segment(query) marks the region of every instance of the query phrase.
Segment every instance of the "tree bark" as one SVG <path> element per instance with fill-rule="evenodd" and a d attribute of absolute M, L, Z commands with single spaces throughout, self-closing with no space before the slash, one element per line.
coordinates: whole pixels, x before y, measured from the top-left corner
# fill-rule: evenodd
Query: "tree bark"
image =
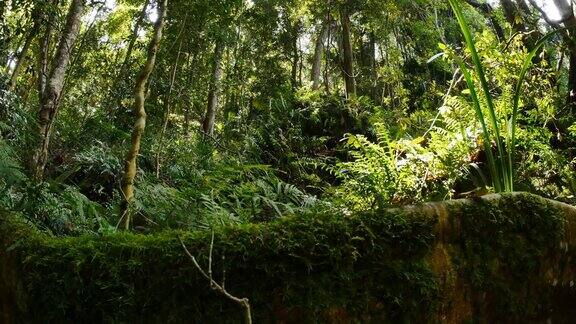
<path fill-rule="evenodd" d="M 355 97 L 356 91 L 356 86 L 354 66 L 353 52 L 351 40 L 351 29 L 350 14 L 346 8 L 342 8 L 341 13 L 342 43 L 343 56 L 342 61 L 343 65 L 342 68 L 344 80 L 345 81 L 346 93 L 347 98 Z"/>
<path fill-rule="evenodd" d="M 214 63 L 213 68 L 213 74 L 208 97 L 208 101 L 206 113 L 203 123 L 203 131 L 206 135 L 213 136 L 217 106 L 218 106 L 219 96 L 223 74 L 222 63 L 224 49 L 224 45 L 222 41 L 218 40 L 215 47 Z"/>
<path fill-rule="evenodd" d="M 327 22 L 323 22 L 320 30 L 317 36 L 315 43 L 315 47 L 313 60 L 311 81 L 312 80 L 312 90 L 318 90 L 320 86 L 321 71 L 322 65 L 322 59 L 324 55 L 324 43 L 326 40 L 328 32 Z"/>
<path fill-rule="evenodd" d="M 158 18 L 155 24 L 152 38 L 149 45 L 147 58 L 146 62 L 137 79 L 134 94 L 135 103 L 134 104 L 134 112 L 136 118 L 132 134 L 131 145 L 124 164 L 124 170 L 121 187 L 124 199 L 121 210 L 120 228 L 127 230 L 130 229 L 132 218 L 131 208 L 134 198 L 134 182 L 137 171 L 137 160 L 140 150 L 142 136 L 145 130 L 146 122 L 145 100 L 147 83 L 155 65 L 156 57 L 162 36 L 167 8 L 167 0 L 160 0 L 158 3 Z"/>
<path fill-rule="evenodd" d="M 48 149 L 51 137 L 52 128 L 59 106 L 58 104 L 63 86 L 64 80 L 69 64 L 71 53 L 75 42 L 77 38 L 81 23 L 81 19 L 85 5 L 85 0 L 73 0 L 67 15 L 65 26 L 60 39 L 57 51 L 52 64 L 52 68 L 44 86 L 39 112 L 39 142 L 33 157 L 33 176 L 38 180 L 43 179 L 44 172 L 48 159 Z M 47 47 L 43 51 L 48 52 Z"/>

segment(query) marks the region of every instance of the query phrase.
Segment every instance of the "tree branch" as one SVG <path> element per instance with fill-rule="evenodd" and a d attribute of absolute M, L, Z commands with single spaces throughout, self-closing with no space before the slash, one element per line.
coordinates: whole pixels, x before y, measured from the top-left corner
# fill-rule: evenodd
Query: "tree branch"
<path fill-rule="evenodd" d="M 227 292 L 225 288 L 217 283 L 212 277 L 211 266 L 212 260 L 212 256 L 214 237 L 214 232 L 212 232 L 212 236 L 210 248 L 209 261 L 209 275 L 201 268 L 196 259 L 189 251 L 180 236 L 179 240 L 186 254 L 203 277 L 209 280 L 211 289 L 216 291 L 224 296 L 230 300 L 240 305 L 244 309 L 245 313 L 245 324 L 252 324 L 251 313 L 251 309 L 250 304 L 248 298 L 238 298 L 234 296 Z"/>

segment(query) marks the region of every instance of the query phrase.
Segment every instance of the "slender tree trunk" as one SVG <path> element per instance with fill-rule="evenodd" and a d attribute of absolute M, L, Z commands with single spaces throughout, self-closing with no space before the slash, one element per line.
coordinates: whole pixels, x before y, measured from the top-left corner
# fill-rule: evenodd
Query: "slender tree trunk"
<path fill-rule="evenodd" d="M 322 25 L 315 42 L 315 47 L 313 60 L 311 81 L 312 80 L 312 90 L 318 90 L 320 86 L 321 71 L 322 65 L 322 59 L 324 55 L 324 44 L 326 40 L 328 32 L 327 23 L 325 21 Z"/>
<path fill-rule="evenodd" d="M 195 105 L 192 95 L 190 91 L 188 91 L 185 96 L 184 115 L 184 122 L 183 129 L 185 137 L 188 138 L 190 137 L 190 126 L 191 116 L 190 106 L 194 107 Z M 196 48 L 192 57 L 191 64 L 188 65 L 188 77 L 186 81 L 186 86 L 191 84 L 196 73 L 197 67 L 197 62 L 199 54 L 198 53 L 200 49 Z"/>
<path fill-rule="evenodd" d="M 204 133 L 210 136 L 214 135 L 214 129 L 216 113 L 217 108 L 219 99 L 219 93 L 221 88 L 221 84 L 223 75 L 222 62 L 224 50 L 224 45 L 222 41 L 218 40 L 215 47 L 214 63 L 213 68 L 213 74 L 208 97 L 208 101 L 206 114 L 203 123 L 203 129 Z"/>
<path fill-rule="evenodd" d="M 53 12 L 48 13 L 41 13 L 40 21 L 42 21 L 45 25 L 44 33 L 40 47 L 40 51 L 38 59 L 38 85 L 37 83 L 39 102 L 41 103 L 43 102 L 44 92 L 46 88 L 46 83 L 48 78 L 49 68 L 49 62 L 52 33 L 53 33 L 54 21 L 55 17 Z M 51 0 L 49 5 L 56 6 L 59 0 Z"/>
<path fill-rule="evenodd" d="M 94 18 L 90 24 L 85 30 L 83 34 L 80 42 L 75 51 L 74 59 L 70 63 L 70 72 L 66 75 L 60 98 L 61 99 L 66 96 L 66 93 L 68 89 L 68 82 L 71 75 L 73 76 L 77 69 L 77 65 L 80 60 L 81 65 L 83 65 L 81 61 L 84 55 L 85 50 L 87 42 L 87 38 L 94 28 L 99 16 L 101 12 L 105 7 L 105 4 L 102 4 L 98 9 Z"/>
<path fill-rule="evenodd" d="M 145 100 L 147 83 L 155 65 L 156 57 L 162 36 L 167 8 L 167 0 L 160 0 L 158 4 L 158 18 L 155 24 L 154 33 L 149 45 L 147 58 L 146 62 L 137 79 L 134 94 L 135 103 L 134 104 L 134 112 L 136 118 L 132 134 L 131 146 L 125 161 L 121 187 L 124 198 L 121 210 L 120 228 L 127 230 L 131 228 L 132 214 L 130 208 L 134 198 L 134 182 L 137 171 L 137 158 L 140 152 L 141 138 L 145 130 L 146 121 Z"/>
<path fill-rule="evenodd" d="M 571 106 L 576 105 L 576 33 L 576 17 L 573 10 L 571 2 L 568 0 L 553 0 L 553 1 L 559 12 L 562 18 L 562 21 L 565 27 L 569 29 L 567 34 L 564 34 L 565 42 L 567 45 L 569 52 L 569 74 L 568 87 L 567 104 Z"/>
<path fill-rule="evenodd" d="M 324 77 L 324 81 L 325 93 L 329 96 L 331 92 L 330 75 L 330 67 L 332 39 L 333 38 L 332 34 L 332 26 L 330 22 L 327 27 L 328 31 L 327 30 L 327 35 L 325 49 L 325 58 Z M 328 21 L 330 21 L 330 16 L 328 13 Z"/>
<path fill-rule="evenodd" d="M 127 72 L 134 47 L 138 38 L 138 34 L 146 16 L 146 10 L 150 3 L 150 0 L 146 0 L 139 14 L 129 39 L 129 42 L 124 59 L 118 71 L 118 73 L 113 80 L 112 85 L 108 93 L 106 102 L 110 101 L 111 105 L 108 112 L 111 117 L 113 114 L 113 106 L 112 102 L 115 102 L 116 96 L 112 93 L 117 90 L 118 86 L 122 83 L 123 78 Z"/>
<path fill-rule="evenodd" d="M 179 65 L 180 57 L 183 42 L 184 41 L 180 40 L 177 56 L 171 72 L 171 76 L 170 81 L 168 93 L 166 94 L 164 110 L 164 118 L 162 127 L 159 138 L 159 147 L 156 154 L 156 177 L 160 179 L 160 172 L 162 160 L 161 153 L 162 148 L 169 121 L 171 105 L 171 97 L 174 87 Z"/>
<path fill-rule="evenodd" d="M 373 100 L 376 100 L 378 96 L 378 91 L 377 87 L 378 79 L 378 63 L 376 57 L 376 37 L 374 32 L 371 31 L 369 41 L 370 41 L 369 50 L 370 48 L 371 78 L 371 95 Z"/>
<path fill-rule="evenodd" d="M 78 34 L 85 5 L 85 0 L 73 0 L 66 18 L 66 24 L 61 36 L 56 54 L 54 58 L 51 71 L 47 79 L 40 104 L 39 117 L 39 143 L 34 154 L 33 161 L 33 173 L 35 178 L 39 180 L 43 178 L 44 172 L 48 159 L 48 149 L 51 137 L 52 127 L 59 107 L 58 104 L 63 86 L 64 80 L 70 59 L 72 50 Z"/>
<path fill-rule="evenodd" d="M 494 10 L 490 4 L 485 2 L 481 3 L 476 0 L 465 0 L 467 3 L 481 11 L 484 16 L 489 20 L 497 36 L 500 40 L 504 40 L 505 38 L 504 32 L 497 18 L 494 14 Z"/>
<path fill-rule="evenodd" d="M 11 75 L 9 83 L 9 90 L 13 91 L 15 89 L 20 72 L 21 72 L 30 47 L 38 32 L 38 28 L 35 24 L 30 31 L 27 36 L 24 45 L 22 49 L 18 55 L 16 65 Z"/>
<path fill-rule="evenodd" d="M 125 56 L 119 72 L 118 78 L 122 78 L 125 72 L 128 67 L 132 54 L 136 41 L 138 37 L 138 33 L 143 23 L 146 16 L 146 10 L 149 4 L 150 4 L 150 0 L 146 0 L 139 14 L 138 19 L 135 24 L 132 33 L 130 37 L 129 42 Z"/>
<path fill-rule="evenodd" d="M 0 3 L 0 66 L 5 66 L 8 62 L 8 48 L 9 34 L 9 30 L 8 26 L 6 22 L 6 14 L 8 7 L 8 2 L 5 0 L 1 0 Z"/>
<path fill-rule="evenodd" d="M 298 43 L 299 39 L 300 27 L 300 23 L 299 21 L 294 24 L 293 28 L 293 33 L 292 38 L 293 36 L 292 45 L 293 48 L 292 63 L 291 78 L 292 88 L 295 89 L 298 87 L 298 82 L 297 78 L 298 76 L 299 52 Z"/>
<path fill-rule="evenodd" d="M 512 0 L 500 0 L 501 5 L 503 9 L 505 18 L 515 31 L 520 32 L 525 32 L 527 31 L 520 13 L 515 2 Z"/>
<path fill-rule="evenodd" d="M 351 29 L 350 14 L 347 9 L 341 10 L 342 44 L 342 61 L 343 65 L 342 69 L 346 88 L 346 94 L 348 98 L 353 97 L 356 93 L 356 86 L 354 66 L 353 52 L 351 40 Z"/>
<path fill-rule="evenodd" d="M 570 45 L 569 48 L 570 53 L 569 56 L 569 70 L 568 87 L 567 104 L 571 106 L 576 106 L 576 45 Z"/>

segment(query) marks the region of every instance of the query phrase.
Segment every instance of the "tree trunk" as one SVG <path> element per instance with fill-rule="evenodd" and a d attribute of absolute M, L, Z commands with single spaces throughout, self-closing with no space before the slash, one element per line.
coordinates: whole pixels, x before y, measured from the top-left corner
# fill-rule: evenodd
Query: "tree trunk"
<path fill-rule="evenodd" d="M 298 81 L 297 79 L 298 75 L 299 53 L 299 49 L 298 45 L 300 28 L 300 23 L 299 21 L 294 24 L 293 28 L 292 42 L 293 52 L 292 59 L 291 82 L 292 88 L 295 89 L 298 87 Z"/>
<path fill-rule="evenodd" d="M 125 57 L 121 66 L 118 78 L 122 77 L 129 64 L 136 41 L 138 37 L 138 33 L 143 23 L 146 16 L 146 10 L 149 4 L 150 4 L 150 0 L 146 0 L 141 10 L 134 28 L 130 37 L 129 45 L 128 45 Z"/>
<path fill-rule="evenodd" d="M 576 18 L 571 3 L 567 0 L 553 0 L 553 1 L 563 19 L 561 20 L 566 28 L 568 28 L 568 34 L 564 34 L 566 44 L 570 52 L 569 55 L 569 75 L 568 86 L 567 105 L 572 106 L 576 104 L 576 33 L 575 29 L 576 27 Z"/>
<path fill-rule="evenodd" d="M 522 16 L 517 8 L 516 3 L 512 0 L 500 0 L 501 5 L 503 9 L 505 18 L 508 22 L 513 28 L 517 32 L 526 32 L 527 30 L 522 18 Z"/>
<path fill-rule="evenodd" d="M 324 22 L 322 25 L 315 42 L 315 46 L 313 62 L 312 69 L 312 78 L 311 76 L 312 84 L 312 90 L 318 90 L 320 86 L 321 71 L 322 63 L 322 59 L 324 55 L 324 43 L 326 40 L 328 33 L 328 29 L 327 22 Z"/>
<path fill-rule="evenodd" d="M 111 117 L 113 114 L 113 107 L 116 97 L 113 93 L 118 87 L 121 83 L 126 72 L 127 71 L 135 44 L 138 37 L 138 33 L 146 17 L 146 10 L 149 4 L 150 4 L 150 0 L 146 0 L 139 14 L 129 39 L 129 43 L 127 49 L 124 59 L 119 69 L 117 74 L 112 83 L 112 86 L 108 92 L 107 99 L 105 102 L 110 102 L 111 106 L 110 105 L 108 113 Z M 122 100 L 118 99 L 118 103 Z"/>
<path fill-rule="evenodd" d="M 167 8 L 167 0 L 160 0 L 158 4 L 158 18 L 155 24 L 154 33 L 149 45 L 147 58 L 146 62 L 137 79 L 134 92 L 134 112 L 136 118 L 132 134 L 131 145 L 124 164 L 124 170 L 121 187 L 124 199 L 121 208 L 120 228 L 127 230 L 130 229 L 132 218 L 131 208 L 134 198 L 134 182 L 137 171 L 137 158 L 140 152 L 141 138 L 145 130 L 146 121 L 145 100 L 147 83 L 155 65 L 156 57 L 162 36 Z"/>
<path fill-rule="evenodd" d="M 40 47 L 40 51 L 38 59 L 38 85 L 37 83 L 39 102 L 41 103 L 43 102 L 44 92 L 46 88 L 46 81 L 48 77 L 50 51 L 52 34 L 53 30 L 55 16 L 53 12 L 47 13 L 40 11 L 40 21 L 45 24 L 45 28 L 44 33 Z M 58 0 L 50 0 L 49 5 L 53 6 L 57 5 Z"/>
<path fill-rule="evenodd" d="M 219 96 L 223 74 L 222 63 L 223 54 L 224 50 L 224 45 L 222 41 L 218 40 L 215 47 L 214 63 L 213 68 L 213 74 L 208 97 L 208 101 L 206 114 L 203 123 L 203 130 L 206 135 L 213 136 L 217 106 L 218 106 Z"/>
<path fill-rule="evenodd" d="M 341 10 L 342 44 L 343 55 L 342 60 L 343 65 L 342 68 L 346 89 L 346 94 L 347 98 L 353 97 L 356 93 L 356 85 L 354 67 L 353 56 L 353 52 L 351 40 L 351 29 L 350 14 L 347 9 Z"/>
<path fill-rule="evenodd" d="M 570 45 L 569 48 L 570 53 L 569 58 L 569 71 L 568 86 L 567 105 L 573 106 L 576 105 L 576 45 Z"/>
<path fill-rule="evenodd" d="M 504 31 L 494 13 L 492 6 L 488 3 L 481 3 L 476 0 L 465 0 L 468 4 L 481 11 L 484 16 L 489 20 L 497 36 L 501 41 L 505 39 Z"/>
<path fill-rule="evenodd" d="M 29 49 L 33 41 L 37 34 L 38 30 L 36 23 L 30 31 L 26 38 L 24 45 L 22 49 L 18 55 L 16 65 L 11 75 L 9 83 L 9 90 L 12 91 L 15 89 L 19 75 L 22 70 Z"/>
<path fill-rule="evenodd" d="M 85 4 L 85 0 L 73 0 L 66 18 L 66 23 L 60 39 L 57 51 L 52 64 L 52 68 L 44 86 L 43 93 L 40 104 L 39 117 L 39 143 L 34 154 L 33 161 L 33 176 L 40 181 L 43 177 L 48 158 L 48 149 L 51 137 L 52 127 L 59 107 L 58 105 L 64 81 L 65 76 L 69 63 L 72 50 L 78 34 L 81 23 L 81 19 Z M 46 47 L 43 52 L 48 50 Z"/>
<path fill-rule="evenodd" d="M 178 70 L 181 52 L 182 48 L 183 40 L 181 39 L 179 43 L 178 51 L 175 62 L 172 68 L 170 80 L 169 87 L 168 91 L 166 95 L 164 109 L 164 118 L 163 123 L 158 142 L 159 142 L 159 146 L 156 153 L 156 176 L 159 180 L 161 165 L 162 161 L 161 152 L 163 145 L 165 134 L 166 133 L 169 121 L 171 105 L 171 97 L 174 87 Z"/>
<path fill-rule="evenodd" d="M 8 49 L 9 31 L 5 16 L 8 8 L 8 2 L 4 0 L 0 1 L 0 66 L 6 66 L 8 62 Z"/>
<path fill-rule="evenodd" d="M 378 79 L 378 63 L 376 57 L 376 37 L 374 32 L 371 31 L 369 41 L 370 59 L 371 67 L 370 65 L 371 77 L 371 95 L 373 100 L 376 100 L 378 96 L 378 91 L 377 87 Z"/>

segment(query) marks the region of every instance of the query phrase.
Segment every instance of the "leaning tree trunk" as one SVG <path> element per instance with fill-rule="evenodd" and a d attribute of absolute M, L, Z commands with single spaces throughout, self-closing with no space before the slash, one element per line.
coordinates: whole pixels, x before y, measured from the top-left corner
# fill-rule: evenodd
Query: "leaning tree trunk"
<path fill-rule="evenodd" d="M 490 4 L 485 2 L 481 3 L 476 0 L 465 0 L 465 2 L 477 9 L 481 11 L 484 16 L 489 20 L 499 40 L 505 40 L 505 35 L 503 29 L 500 24 L 494 12 L 493 8 Z"/>
<path fill-rule="evenodd" d="M 351 40 L 351 29 L 350 14 L 346 8 L 341 11 L 342 39 L 342 44 L 343 56 L 342 61 L 343 65 L 342 70 L 345 83 L 347 97 L 350 98 L 356 94 L 356 85 L 354 67 L 353 56 L 353 52 Z"/>
<path fill-rule="evenodd" d="M 506 19 L 509 24 L 513 27 L 514 31 L 519 32 L 526 32 L 526 28 L 523 21 L 517 6 L 513 0 L 500 0 L 501 5 Z"/>
<path fill-rule="evenodd" d="M 376 37 L 374 32 L 372 31 L 369 38 L 369 45 L 370 65 L 371 87 L 370 91 L 372 99 L 376 101 L 378 96 L 378 91 L 377 87 L 378 79 L 378 62 L 376 56 Z"/>
<path fill-rule="evenodd" d="M 298 87 L 298 65 L 300 60 L 299 45 L 298 47 L 300 28 L 300 21 L 297 21 L 292 28 L 293 35 L 292 36 L 292 47 L 293 53 L 292 58 L 291 81 L 292 88 L 295 89 Z"/>
<path fill-rule="evenodd" d="M 121 212 L 120 227 L 126 230 L 130 229 L 130 225 L 132 220 L 131 206 L 134 199 L 134 182 L 137 171 L 137 158 L 140 150 L 141 138 L 144 132 L 146 123 L 145 98 L 146 86 L 149 78 L 155 65 L 156 57 L 162 36 L 167 8 L 167 0 L 160 0 L 158 4 L 158 18 L 154 28 L 154 33 L 149 46 L 148 51 L 147 60 L 137 79 L 134 94 L 135 103 L 134 104 L 134 111 L 136 118 L 132 134 L 131 146 L 126 158 L 124 165 L 124 170 L 121 187 L 124 200 L 121 207 Z"/>
<path fill-rule="evenodd" d="M 70 7 L 66 20 L 66 24 L 62 33 L 56 54 L 53 61 L 52 68 L 44 86 L 43 93 L 41 97 L 39 115 L 39 142 L 33 157 L 33 176 L 40 181 L 43 177 L 48 158 L 48 149 L 51 137 L 52 128 L 59 106 L 58 104 L 62 90 L 67 69 L 68 68 L 71 54 L 74 44 L 77 38 L 85 5 L 85 0 L 73 0 Z M 47 47 L 42 52 L 48 52 Z"/>
<path fill-rule="evenodd" d="M 16 87 L 18 78 L 23 67 L 28 52 L 38 32 L 38 29 L 35 22 L 34 25 L 28 34 L 25 41 L 24 45 L 17 58 L 16 65 L 11 75 L 9 83 L 9 90 L 13 91 Z"/>
<path fill-rule="evenodd" d="M 576 16 L 572 8 L 571 2 L 568 0 L 553 0 L 553 1 L 561 16 L 565 27 L 568 28 L 568 34 L 565 34 L 565 41 L 569 51 L 570 51 L 569 55 L 570 59 L 568 87 L 567 104 L 571 106 L 576 105 L 576 33 Z"/>
<path fill-rule="evenodd" d="M 324 54 L 324 43 L 327 37 L 328 29 L 327 23 L 325 21 L 322 25 L 315 42 L 315 46 L 313 62 L 312 71 L 312 90 L 318 90 L 320 86 L 321 71 L 323 54 Z"/>
<path fill-rule="evenodd" d="M 44 12 L 44 10 L 40 10 L 38 21 L 45 26 L 41 43 L 39 47 L 38 64 L 37 91 L 38 89 L 38 100 L 41 104 L 43 102 L 44 92 L 46 88 L 46 81 L 48 78 L 49 62 L 51 42 L 52 35 L 55 23 L 55 16 L 54 12 Z M 53 6 L 57 5 L 58 0 L 49 0 L 47 5 Z"/>
<path fill-rule="evenodd" d="M 203 123 L 203 132 L 207 135 L 212 136 L 214 133 L 214 129 L 216 113 L 217 108 L 219 99 L 219 92 L 220 92 L 223 74 L 222 63 L 224 49 L 224 45 L 222 41 L 218 40 L 215 47 L 215 53 L 214 60 L 212 81 L 210 87 L 208 98 L 208 102 L 206 114 Z"/>
<path fill-rule="evenodd" d="M 164 106 L 164 118 L 158 141 L 159 145 L 156 154 L 156 178 L 160 179 L 160 175 L 162 159 L 161 152 L 164 145 L 164 139 L 167 131 L 169 120 L 171 108 L 171 96 L 174 88 L 179 65 L 180 58 L 183 41 L 181 38 L 179 45 L 177 54 L 175 62 L 172 68 L 170 80 L 169 87 L 168 91 L 165 97 Z"/>
<path fill-rule="evenodd" d="M 125 72 L 129 64 L 136 41 L 138 37 L 138 33 L 143 23 L 146 16 L 146 10 L 151 0 L 146 0 L 139 14 L 138 19 L 133 29 L 132 33 L 130 37 L 129 44 L 122 64 L 120 70 L 118 77 L 121 78 Z"/>
<path fill-rule="evenodd" d="M 142 7 L 129 39 L 128 46 L 122 63 L 119 68 L 117 73 L 112 81 L 111 87 L 109 89 L 106 97 L 105 102 L 110 105 L 108 109 L 108 115 L 113 116 L 114 112 L 114 108 L 115 97 L 117 100 L 118 104 L 121 100 L 116 97 L 114 91 L 117 91 L 117 89 L 122 83 L 122 79 L 125 75 L 128 69 L 136 41 L 138 37 L 138 34 L 143 24 L 146 17 L 146 10 L 149 4 L 150 4 L 150 0 L 146 0 Z"/>
<path fill-rule="evenodd" d="M 8 26 L 6 22 L 6 13 L 8 9 L 8 2 L 3 0 L 0 3 L 0 66 L 4 66 L 7 65 L 8 59 L 8 47 L 9 31 Z"/>

